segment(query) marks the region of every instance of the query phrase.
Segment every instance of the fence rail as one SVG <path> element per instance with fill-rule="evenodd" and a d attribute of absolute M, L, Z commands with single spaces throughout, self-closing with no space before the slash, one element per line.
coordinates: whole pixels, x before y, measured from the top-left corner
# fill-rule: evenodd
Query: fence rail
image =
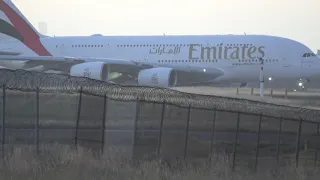
<path fill-rule="evenodd" d="M 106 95 L 110 99 L 125 101 L 134 101 L 137 97 L 143 100 L 153 102 L 160 102 L 167 101 L 165 103 L 187 108 L 189 106 L 196 108 L 211 109 L 216 108 L 222 110 L 247 113 L 260 114 L 278 117 L 282 117 L 286 118 L 295 119 L 303 118 L 305 120 L 316 121 L 320 114 L 320 111 L 311 109 L 281 105 L 277 105 L 269 103 L 236 98 L 207 95 L 202 95 L 186 93 L 174 90 L 162 88 L 135 86 L 110 84 L 109 83 L 86 78 L 55 74 L 35 72 L 20 70 L 8 70 L 2 69 L 0 72 L 0 85 L 4 85 L 9 89 L 25 91 L 35 91 L 38 87 L 41 93 L 79 93 L 82 87 L 82 92 L 86 94 L 102 97 Z"/>
<path fill-rule="evenodd" d="M 282 158 L 293 156 L 297 166 L 302 159 L 311 161 L 317 166 L 319 146 L 319 111 L 315 110 L 270 104 L 241 99 L 213 96 L 195 95 L 167 89 L 158 88 L 116 85 L 84 78 L 53 74 L 46 74 L 19 70 L 15 71 L 5 70 L 0 70 L 0 85 L 2 85 L 1 104 L 2 113 L 1 134 L 2 152 L 5 152 L 5 144 L 20 143 L 36 144 L 38 153 L 40 144 L 59 142 L 77 145 L 81 144 L 100 149 L 102 153 L 105 147 L 111 145 L 120 145 L 129 147 L 132 151 L 132 156 L 139 157 L 144 154 L 153 157 L 179 157 L 183 158 L 194 157 L 204 157 L 211 161 L 214 152 L 221 151 L 231 155 L 232 168 L 236 169 L 237 159 L 251 159 L 255 170 L 261 158 L 272 157 L 278 164 Z"/>

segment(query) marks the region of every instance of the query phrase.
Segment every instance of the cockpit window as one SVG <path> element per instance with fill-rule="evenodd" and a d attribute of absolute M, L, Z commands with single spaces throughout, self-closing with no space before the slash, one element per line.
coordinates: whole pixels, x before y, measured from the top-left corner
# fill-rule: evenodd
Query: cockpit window
<path fill-rule="evenodd" d="M 317 56 L 313 53 L 304 53 L 303 56 L 304 57 Z"/>

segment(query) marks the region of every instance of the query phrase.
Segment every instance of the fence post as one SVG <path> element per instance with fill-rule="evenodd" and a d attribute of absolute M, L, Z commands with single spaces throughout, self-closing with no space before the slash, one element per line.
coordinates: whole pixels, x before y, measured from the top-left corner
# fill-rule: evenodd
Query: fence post
<path fill-rule="evenodd" d="M 2 155 L 4 159 L 5 143 L 5 130 L 6 126 L 5 128 L 6 118 L 6 87 L 7 86 L 3 85 L 3 91 L 2 106 Z"/>
<path fill-rule="evenodd" d="M 186 158 L 188 145 L 189 128 L 189 124 L 191 116 L 191 105 L 189 105 L 188 112 L 187 124 L 185 140 L 184 156 L 184 160 Z"/>
<path fill-rule="evenodd" d="M 36 115 L 35 130 L 36 136 L 35 140 L 36 146 L 36 152 L 39 153 L 39 112 L 40 114 L 39 109 L 39 87 L 37 87 L 36 92 Z"/>
<path fill-rule="evenodd" d="M 165 101 L 163 101 L 162 106 L 161 120 L 160 125 L 159 134 L 158 145 L 157 154 L 158 158 L 160 156 L 160 152 L 162 140 L 163 125 L 165 110 L 166 105 Z"/>
<path fill-rule="evenodd" d="M 262 114 L 260 114 L 259 122 L 258 126 L 257 139 L 256 150 L 255 165 L 255 171 L 257 171 L 257 164 L 258 160 L 259 150 L 260 136 L 261 128 Z"/>
<path fill-rule="evenodd" d="M 300 140 L 302 125 L 302 120 L 303 122 L 302 118 L 300 118 L 298 131 L 297 136 L 296 152 L 296 167 L 298 167 L 299 156 L 300 150 Z"/>
<path fill-rule="evenodd" d="M 280 117 L 279 125 L 278 136 L 277 145 L 277 149 L 276 156 L 277 162 L 279 165 L 279 161 L 280 147 L 281 136 L 282 130 L 282 125 L 283 119 L 284 118 Z"/>
<path fill-rule="evenodd" d="M 235 167 L 235 163 L 236 153 L 237 147 L 238 135 L 239 131 L 240 117 L 240 112 L 238 112 L 237 123 L 236 132 L 234 145 L 233 150 L 233 158 L 232 167 L 232 171 L 234 171 Z"/>
<path fill-rule="evenodd" d="M 134 121 L 133 133 L 132 146 L 132 158 L 134 158 L 134 154 L 135 150 L 134 152 L 136 146 L 136 142 L 137 130 L 137 124 L 140 114 L 140 102 L 139 97 L 137 97 L 136 102 L 136 113 Z"/>
<path fill-rule="evenodd" d="M 81 112 L 82 96 L 83 90 L 81 86 L 79 97 L 78 109 L 77 114 L 76 128 L 75 137 L 75 145 L 77 149 L 78 143 L 78 134 L 80 119 Z"/>
<path fill-rule="evenodd" d="M 107 96 L 105 93 L 104 98 L 103 112 L 102 127 L 101 142 L 101 153 L 103 156 L 104 151 L 105 141 L 105 129 L 106 121 L 107 105 Z"/>
<path fill-rule="evenodd" d="M 319 138 L 320 133 L 319 135 L 319 129 L 320 125 L 318 122 L 317 125 L 317 142 L 314 144 L 316 144 L 316 148 L 314 161 L 314 165 L 316 166 L 318 157 L 319 144 L 320 136 Z"/>
<path fill-rule="evenodd" d="M 216 115 L 216 107 L 214 110 L 214 114 L 212 126 L 212 130 L 211 141 L 210 150 L 209 163 L 209 167 L 211 164 L 212 159 L 213 147 L 214 137 L 215 129 Z"/>
<path fill-rule="evenodd" d="M 285 99 L 289 98 L 288 97 L 288 90 L 289 89 L 285 88 Z"/>

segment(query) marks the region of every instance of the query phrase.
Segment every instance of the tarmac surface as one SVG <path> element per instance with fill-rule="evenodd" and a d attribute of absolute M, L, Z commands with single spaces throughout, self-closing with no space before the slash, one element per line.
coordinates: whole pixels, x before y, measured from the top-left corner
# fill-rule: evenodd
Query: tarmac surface
<path fill-rule="evenodd" d="M 237 92 L 237 88 L 226 88 L 218 87 L 198 86 L 193 87 L 176 87 L 172 89 L 178 90 L 184 92 L 200 94 L 211 95 L 215 95 L 227 97 L 239 98 L 243 98 L 252 100 L 265 102 L 277 104 L 294 106 L 301 107 L 311 108 L 315 109 L 319 109 L 320 105 L 320 89 L 305 89 L 305 91 L 288 91 L 286 96 L 286 89 L 276 89 L 264 88 L 264 97 L 265 98 L 261 99 L 260 94 L 260 88 L 253 88 L 238 88 L 238 95 Z"/>

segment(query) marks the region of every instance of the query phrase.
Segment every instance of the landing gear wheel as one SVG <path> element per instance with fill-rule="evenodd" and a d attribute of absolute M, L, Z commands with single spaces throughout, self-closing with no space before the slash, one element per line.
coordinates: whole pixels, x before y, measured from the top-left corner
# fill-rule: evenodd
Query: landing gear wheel
<path fill-rule="evenodd" d="M 247 86 L 247 82 L 243 82 L 245 83 L 241 83 L 240 86 L 241 87 L 246 87 Z"/>

